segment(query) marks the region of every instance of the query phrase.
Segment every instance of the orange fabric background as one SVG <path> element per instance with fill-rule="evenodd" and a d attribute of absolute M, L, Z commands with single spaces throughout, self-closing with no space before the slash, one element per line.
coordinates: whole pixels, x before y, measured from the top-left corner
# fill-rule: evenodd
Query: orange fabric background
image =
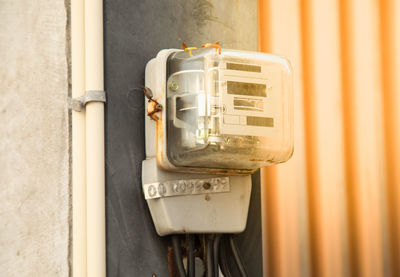
<path fill-rule="evenodd" d="M 295 153 L 289 162 L 262 170 L 263 189 L 264 276 L 319 276 L 360 276 L 365 277 L 400 276 L 400 54 L 400 0 L 259 0 L 259 50 L 286 56 L 292 61 L 295 74 Z"/>

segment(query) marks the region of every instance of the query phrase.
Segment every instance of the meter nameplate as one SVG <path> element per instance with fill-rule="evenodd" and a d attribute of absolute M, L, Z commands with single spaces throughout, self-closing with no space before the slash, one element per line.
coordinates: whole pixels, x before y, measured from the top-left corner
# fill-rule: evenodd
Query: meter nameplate
<path fill-rule="evenodd" d="M 196 179 L 178 180 L 173 180 L 161 182 L 157 182 L 143 185 L 144 194 L 146 199 L 153 199 L 165 197 L 192 195 L 200 194 L 221 193 L 230 191 L 230 186 L 229 177 L 217 177 L 215 178 Z"/>
<path fill-rule="evenodd" d="M 232 135 L 259 136 L 275 136 L 277 127 L 280 123 L 282 117 L 281 113 L 282 99 L 282 79 L 281 72 L 273 69 L 267 66 L 262 66 L 261 72 L 253 71 L 254 72 L 245 71 L 229 70 L 230 67 L 221 70 L 219 80 L 220 90 L 224 105 L 224 112 L 222 116 L 221 134 Z"/>

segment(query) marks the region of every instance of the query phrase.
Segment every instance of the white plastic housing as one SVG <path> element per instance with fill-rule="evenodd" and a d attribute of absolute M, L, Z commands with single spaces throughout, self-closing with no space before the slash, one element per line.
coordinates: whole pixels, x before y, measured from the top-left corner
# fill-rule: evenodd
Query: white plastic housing
<path fill-rule="evenodd" d="M 247 218 L 251 192 L 251 176 L 240 176 L 229 176 L 230 182 L 230 192 L 165 197 L 147 200 L 150 211 L 157 233 L 161 236 L 172 234 L 185 233 L 241 233 L 246 227 Z M 148 184 L 173 180 L 183 180 L 187 179 L 216 177 L 219 175 L 214 175 L 183 173 L 171 172 L 159 169 L 154 158 L 143 161 L 142 173 L 142 178 L 143 184 Z"/>
<path fill-rule="evenodd" d="M 214 48 L 205 48 L 190 51 L 173 50 L 163 50 L 146 66 L 146 85 L 152 89 L 156 99 L 164 108 L 157 123 L 146 120 L 146 136 L 155 138 L 146 147 L 148 157 L 156 156 L 159 166 L 168 170 L 187 172 L 197 172 L 235 174 L 249 174 L 261 167 L 285 161 L 289 159 L 293 151 L 292 77 L 292 73 L 289 62 L 283 58 L 269 54 L 223 49 L 221 54 Z"/>

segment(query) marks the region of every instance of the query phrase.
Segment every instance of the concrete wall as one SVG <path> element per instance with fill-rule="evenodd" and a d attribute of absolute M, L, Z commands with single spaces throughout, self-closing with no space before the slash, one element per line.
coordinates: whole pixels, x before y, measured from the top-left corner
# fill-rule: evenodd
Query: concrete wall
<path fill-rule="evenodd" d="M 0 276 L 68 276 L 69 272 L 70 175 L 69 158 L 69 119 L 66 101 L 68 96 L 67 21 L 67 11 L 64 0 L 0 0 L 0 179 Z"/>

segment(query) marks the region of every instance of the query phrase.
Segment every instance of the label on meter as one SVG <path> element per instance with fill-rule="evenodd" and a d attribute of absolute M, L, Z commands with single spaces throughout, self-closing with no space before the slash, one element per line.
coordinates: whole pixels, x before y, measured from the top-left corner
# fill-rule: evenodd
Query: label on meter
<path fill-rule="evenodd" d="M 233 135 L 256 136 L 272 136 L 275 134 L 276 126 L 280 125 L 282 100 L 281 93 L 281 86 L 282 82 L 281 77 L 281 72 L 272 69 L 267 66 L 257 66 L 235 64 L 235 67 L 228 63 L 227 68 L 220 70 L 219 82 L 222 99 L 224 106 L 222 117 L 221 134 Z M 236 68 L 244 69 L 239 72 Z M 233 67 L 237 70 L 228 70 Z"/>

